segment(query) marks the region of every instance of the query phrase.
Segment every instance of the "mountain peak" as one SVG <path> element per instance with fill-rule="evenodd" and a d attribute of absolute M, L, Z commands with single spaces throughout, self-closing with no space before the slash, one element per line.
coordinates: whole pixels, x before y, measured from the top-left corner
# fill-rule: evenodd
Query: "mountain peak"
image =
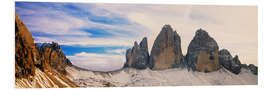
<path fill-rule="evenodd" d="M 200 29 L 197 30 L 194 37 L 190 43 L 188 47 L 188 51 L 186 57 L 187 67 L 193 70 L 203 71 L 205 72 L 214 71 L 218 70 L 220 65 L 219 66 L 218 52 L 219 48 L 217 42 L 211 37 L 210 37 L 206 31 L 200 28 Z"/>

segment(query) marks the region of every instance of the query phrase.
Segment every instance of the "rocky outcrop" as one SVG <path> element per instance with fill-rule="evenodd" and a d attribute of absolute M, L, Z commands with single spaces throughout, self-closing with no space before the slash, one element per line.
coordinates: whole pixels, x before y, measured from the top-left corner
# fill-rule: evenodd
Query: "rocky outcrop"
<path fill-rule="evenodd" d="M 141 41 L 139 46 L 138 43 L 135 41 L 134 45 L 132 49 L 128 49 L 126 52 L 126 62 L 125 67 L 132 67 L 138 69 L 144 69 L 148 67 L 149 59 L 149 58 L 147 39 L 145 36 L 142 41 Z"/>
<path fill-rule="evenodd" d="M 248 67 L 251 72 L 256 75 L 258 74 L 258 67 L 253 64 L 249 64 L 249 66 Z"/>
<path fill-rule="evenodd" d="M 70 61 L 66 58 L 65 54 L 63 53 L 61 48 L 57 43 L 53 42 L 51 43 L 44 43 L 39 47 L 37 44 L 36 47 L 39 53 L 38 56 L 39 64 L 39 68 L 42 70 L 46 69 L 48 70 L 52 69 L 50 67 L 54 68 L 55 69 L 61 73 L 64 74 L 66 74 L 65 68 L 66 66 L 70 66 L 72 65 Z"/>
<path fill-rule="evenodd" d="M 166 69 L 175 67 L 179 67 L 181 62 L 183 59 L 183 57 L 181 47 L 181 41 L 180 37 L 175 30 L 174 32 L 170 25 L 164 25 L 161 31 L 154 42 L 151 53 L 150 57 L 150 61 L 149 65 L 151 69 Z"/>
<path fill-rule="evenodd" d="M 65 70 L 65 66 L 69 65 L 73 65 L 69 61 L 65 56 L 60 47 L 57 43 L 52 43 L 50 44 L 46 43 L 39 47 L 38 44 L 34 44 L 34 42 L 33 38 L 31 34 L 28 30 L 25 24 L 20 20 L 18 15 L 16 13 L 15 16 L 15 78 L 15 87 L 18 88 L 39 88 L 60 87 L 60 88 L 67 87 L 78 87 L 77 85 L 70 80 L 65 76 L 66 72 Z"/>
<path fill-rule="evenodd" d="M 239 74 L 241 70 L 241 67 L 244 66 L 242 67 L 246 66 L 241 64 L 241 63 L 237 55 L 233 58 L 232 57 L 230 53 L 227 49 L 223 49 L 219 51 L 219 59 L 220 65 L 221 65 L 227 69 L 228 70 L 236 74 Z"/>
<path fill-rule="evenodd" d="M 201 29 L 199 29 L 198 31 L 197 29 L 195 36 L 191 42 L 190 43 L 188 47 L 188 51 L 187 53 L 185 62 L 188 69 L 190 69 L 194 70 L 207 72 L 211 71 L 215 71 L 219 69 L 220 68 L 219 61 L 218 52 L 219 48 L 217 43 L 213 38 L 208 35 L 208 32 L 205 31 Z"/>
<path fill-rule="evenodd" d="M 31 76 L 35 75 L 35 70 L 36 54 L 37 50 L 36 52 L 34 41 L 31 34 L 28 30 L 25 24 L 20 20 L 18 15 L 16 13 L 15 15 L 15 74 L 16 78 L 20 78 L 24 77 L 25 78 L 29 78 Z"/>

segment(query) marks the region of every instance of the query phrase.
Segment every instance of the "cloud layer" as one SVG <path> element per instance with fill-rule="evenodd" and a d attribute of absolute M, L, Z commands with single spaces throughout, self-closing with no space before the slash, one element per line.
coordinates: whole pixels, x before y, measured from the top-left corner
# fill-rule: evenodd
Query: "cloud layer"
<path fill-rule="evenodd" d="M 118 70 L 122 68 L 125 62 L 125 60 L 124 55 L 117 55 L 107 54 L 103 54 L 89 53 L 84 52 L 76 54 L 73 56 L 67 56 L 67 58 L 69 58 L 74 65 L 85 68 L 90 70 L 99 71 L 106 71 L 104 72 Z"/>
<path fill-rule="evenodd" d="M 149 50 L 150 52 L 155 39 L 164 24 L 169 24 L 180 34 L 183 53 L 185 54 L 188 46 L 194 35 L 196 30 L 200 28 L 205 29 L 218 43 L 220 49 L 224 48 L 229 49 L 233 55 L 238 55 L 242 63 L 252 63 L 257 65 L 257 47 L 257 38 L 257 6 L 211 6 L 189 5 L 173 5 L 127 4 L 109 4 L 65 3 L 54 3 L 16 2 L 16 11 L 20 16 L 24 23 L 28 26 L 30 31 L 33 35 L 36 43 L 48 42 L 55 41 L 64 46 L 74 47 L 76 48 L 62 48 L 72 61 L 78 65 L 94 70 L 109 71 L 109 70 L 118 69 L 123 65 L 125 49 L 131 47 L 134 41 L 140 41 L 144 37 L 148 37 L 148 44 Z"/>

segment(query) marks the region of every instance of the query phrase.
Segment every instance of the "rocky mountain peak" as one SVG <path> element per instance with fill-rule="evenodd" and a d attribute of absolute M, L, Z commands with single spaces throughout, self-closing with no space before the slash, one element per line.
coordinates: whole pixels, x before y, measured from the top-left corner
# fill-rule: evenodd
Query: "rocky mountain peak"
<path fill-rule="evenodd" d="M 38 51 L 39 51 L 39 54 L 38 59 L 39 59 L 41 64 L 40 66 L 41 70 L 50 70 L 50 66 L 51 67 L 55 69 L 63 74 L 66 74 L 66 72 L 64 68 L 67 66 L 71 66 L 72 65 L 70 61 L 66 58 L 65 54 L 63 53 L 61 48 L 59 44 L 58 46 L 58 43 L 54 42 L 50 43 L 43 43 L 40 47 L 36 46 Z"/>
<path fill-rule="evenodd" d="M 148 42 L 147 44 L 147 38 L 145 36 L 140 43 L 141 50 L 142 49 L 143 49 L 148 52 L 148 49 L 147 51 L 148 48 L 148 44 L 147 46 Z"/>
<path fill-rule="evenodd" d="M 258 67 L 253 64 L 249 64 L 248 68 L 253 74 L 257 75 L 258 73 Z"/>
<path fill-rule="evenodd" d="M 166 69 L 180 66 L 180 62 L 184 59 L 183 58 L 181 47 L 181 41 L 180 37 L 175 30 L 174 32 L 170 25 L 164 25 L 162 29 L 155 40 L 153 45 L 150 57 L 150 68 L 153 69 Z"/>
<path fill-rule="evenodd" d="M 195 38 L 206 38 L 211 37 L 207 34 L 209 33 L 204 30 L 200 28 L 200 29 L 197 30 L 195 36 Z"/>
<path fill-rule="evenodd" d="M 239 74 L 242 66 L 240 61 L 238 57 L 238 55 L 237 55 L 233 58 L 230 53 L 227 49 L 223 49 L 219 51 L 219 62 L 221 66 L 222 66 L 231 72 L 237 74 Z"/>
<path fill-rule="evenodd" d="M 218 70 L 219 68 L 219 67 L 218 49 L 219 49 L 217 42 L 211 37 L 210 37 L 206 31 L 202 29 L 198 29 L 196 32 L 194 37 L 190 43 L 188 47 L 188 51 L 186 57 L 186 65 L 189 69 L 201 71 L 207 72 L 212 71 Z"/>
<path fill-rule="evenodd" d="M 34 41 L 31 34 L 28 30 L 25 24 L 22 22 L 17 14 L 15 14 L 15 74 L 16 78 L 28 78 L 35 75 L 35 62 L 37 61 L 36 56 L 37 50 L 36 52 Z"/>
<path fill-rule="evenodd" d="M 146 69 L 148 66 L 149 62 L 149 58 L 147 39 L 145 36 L 142 41 L 141 41 L 139 46 L 136 40 L 134 43 L 134 45 L 132 49 L 128 49 L 126 52 L 126 62 L 124 66 L 125 67 L 130 67 L 138 69 Z"/>
<path fill-rule="evenodd" d="M 166 24 L 162 27 L 162 31 L 160 32 L 165 31 L 173 31 L 172 27 L 170 26 L 172 25 Z"/>

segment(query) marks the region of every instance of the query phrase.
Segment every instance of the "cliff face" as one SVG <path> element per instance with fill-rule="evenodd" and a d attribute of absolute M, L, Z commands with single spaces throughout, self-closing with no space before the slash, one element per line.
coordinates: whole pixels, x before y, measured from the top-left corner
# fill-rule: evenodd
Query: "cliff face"
<path fill-rule="evenodd" d="M 128 49 L 126 53 L 126 62 L 125 67 L 131 67 L 139 69 L 146 69 L 148 67 L 149 61 L 149 56 L 147 43 L 147 39 L 146 37 L 140 42 L 139 46 L 137 42 L 135 42 L 133 47 L 132 49 Z"/>
<path fill-rule="evenodd" d="M 36 51 L 34 42 L 31 34 L 28 30 L 25 24 L 20 20 L 18 15 L 16 13 L 15 16 L 15 74 L 16 78 L 29 78 L 31 76 L 35 75 L 35 68 L 36 56 L 37 51 Z"/>
<path fill-rule="evenodd" d="M 65 56 L 60 47 L 57 43 L 47 44 L 48 43 L 43 44 L 40 48 L 37 44 L 34 44 L 34 41 L 31 34 L 28 30 L 25 24 L 20 20 L 18 15 L 16 13 L 15 16 L 15 78 L 15 87 L 18 88 L 28 88 L 32 87 L 39 88 L 60 87 L 60 88 L 67 87 L 76 87 L 78 86 L 66 77 L 67 74 L 64 67 L 68 66 L 72 65 L 69 61 Z"/>
<path fill-rule="evenodd" d="M 182 63 L 184 59 L 182 54 L 181 45 L 181 41 L 180 37 L 175 30 L 174 32 L 170 25 L 164 25 L 164 26 L 159 34 L 156 39 L 154 43 L 152 48 L 151 55 L 149 56 L 147 44 L 147 38 L 145 37 L 140 43 L 140 45 L 139 46 L 137 42 L 135 42 L 133 48 L 126 51 L 126 65 L 125 63 L 124 67 L 131 67 L 139 69 L 146 69 L 147 67 L 158 70 L 167 69 L 181 66 L 181 61 Z"/>
<path fill-rule="evenodd" d="M 180 37 L 175 30 L 174 32 L 170 25 L 164 25 L 161 31 L 154 42 L 151 53 L 150 58 L 150 68 L 153 69 L 166 69 L 180 66 L 180 62 L 184 59 L 183 58 L 181 47 L 181 41 Z"/>
<path fill-rule="evenodd" d="M 186 57 L 186 64 L 189 69 L 201 71 L 207 72 L 214 71 L 218 70 L 220 68 L 219 61 L 218 52 L 219 48 L 216 42 L 213 38 L 209 36 L 207 32 L 201 29 L 200 29 L 198 30 L 197 30 L 195 35 L 193 39 L 190 43 L 188 47 L 188 51 Z"/>
<path fill-rule="evenodd" d="M 72 65 L 70 61 L 66 58 L 65 54 L 63 53 L 61 48 L 57 43 L 53 42 L 51 43 L 44 43 L 40 46 L 36 45 L 36 47 L 39 53 L 38 56 L 38 58 L 41 70 L 48 69 L 46 70 L 50 70 L 50 66 L 51 67 L 55 69 L 61 73 L 64 74 L 66 74 L 65 68 L 66 66 L 70 66 Z"/>
<path fill-rule="evenodd" d="M 199 29 L 196 31 L 195 35 L 189 45 L 188 50 L 186 56 L 183 56 L 181 46 L 181 39 L 177 32 L 172 29 L 170 25 L 164 25 L 154 42 L 151 53 L 150 58 L 149 58 L 146 36 L 141 42 L 139 46 L 137 42 L 135 42 L 133 48 L 126 51 L 126 62 L 124 67 L 132 67 L 138 69 L 145 69 L 148 67 L 154 70 L 159 70 L 173 68 L 177 67 L 186 68 L 189 70 L 204 72 L 216 71 L 223 67 L 231 72 L 235 74 L 239 74 L 241 72 L 241 68 L 244 67 L 253 72 L 251 73 L 257 74 L 257 67 L 253 65 L 245 65 L 241 63 L 237 55 L 234 57 L 232 57 L 229 51 L 225 49 L 219 51 L 219 47 L 217 43 L 205 30 Z"/>
<path fill-rule="evenodd" d="M 233 58 L 230 53 L 227 49 L 223 49 L 219 51 L 219 61 L 220 65 L 221 65 L 230 71 L 236 74 L 239 74 L 242 66 L 241 67 L 241 63 L 239 59 L 238 60 L 238 56 L 236 56 Z"/>

